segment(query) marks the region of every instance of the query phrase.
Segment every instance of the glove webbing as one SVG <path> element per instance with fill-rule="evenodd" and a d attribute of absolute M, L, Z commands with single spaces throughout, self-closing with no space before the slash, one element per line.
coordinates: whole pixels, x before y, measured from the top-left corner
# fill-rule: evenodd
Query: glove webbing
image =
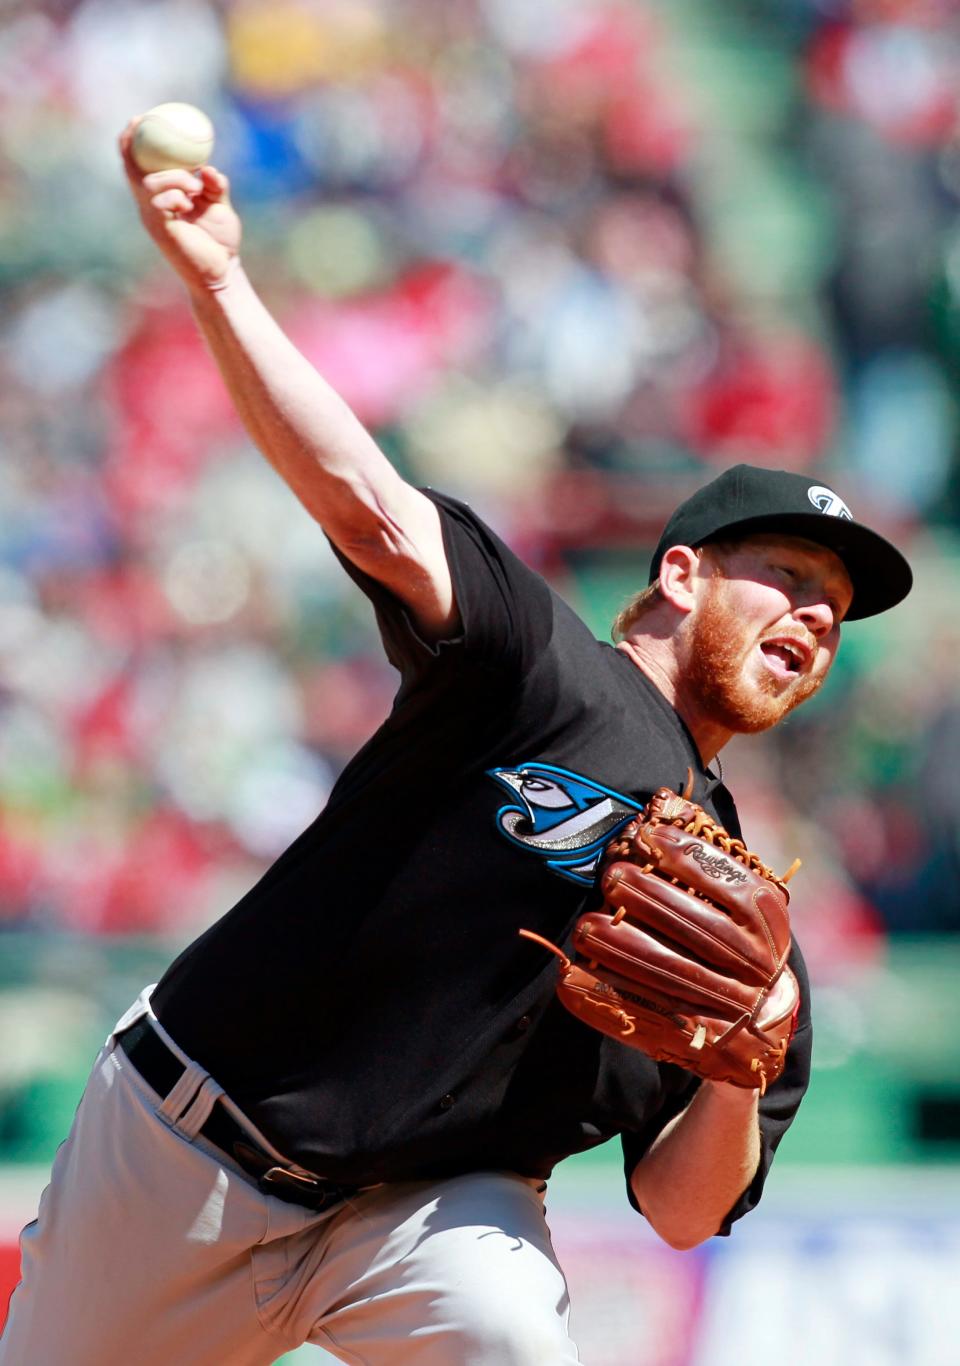
<path fill-rule="evenodd" d="M 676 818 L 670 819 L 671 807 L 666 805 L 661 823 L 673 825 L 687 833 L 719 848 L 767 880 L 784 888 L 800 867 L 803 861 L 796 857 L 784 874 L 779 876 L 738 838 L 731 835 L 701 807 L 697 809 L 693 819 L 685 822 L 680 814 L 689 803 L 679 796 L 676 800 Z M 641 871 L 646 872 L 654 871 L 660 856 L 659 851 L 648 845 L 641 837 L 638 830 L 633 837 L 634 841 L 649 854 L 651 861 Z M 627 839 L 611 846 L 611 854 L 627 857 L 631 854 L 631 844 Z M 695 888 L 689 887 L 690 892 L 701 895 Z"/>

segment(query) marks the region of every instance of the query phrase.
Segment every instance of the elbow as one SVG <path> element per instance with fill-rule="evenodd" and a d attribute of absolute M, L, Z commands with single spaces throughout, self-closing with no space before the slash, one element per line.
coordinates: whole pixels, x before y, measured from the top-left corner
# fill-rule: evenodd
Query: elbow
<path fill-rule="evenodd" d="M 644 1215 L 658 1237 L 675 1251 L 686 1252 L 698 1247 L 719 1231 L 719 1226 L 706 1225 L 702 1222 L 690 1222 L 667 1218 L 657 1218 L 656 1214 L 643 1210 Z"/>
<path fill-rule="evenodd" d="M 716 1228 L 709 1231 L 699 1230 L 686 1230 L 661 1229 L 654 1226 L 655 1230 L 660 1238 L 671 1248 L 676 1251 L 683 1252 L 689 1251 L 701 1245 L 717 1232 Z"/>
<path fill-rule="evenodd" d="M 720 1224 L 707 1222 L 696 1212 L 678 1210 L 674 1208 L 658 1208 L 654 1201 L 648 1203 L 640 1202 L 640 1209 L 649 1225 L 661 1240 L 674 1250 L 684 1252 L 698 1247 L 720 1231 Z"/>

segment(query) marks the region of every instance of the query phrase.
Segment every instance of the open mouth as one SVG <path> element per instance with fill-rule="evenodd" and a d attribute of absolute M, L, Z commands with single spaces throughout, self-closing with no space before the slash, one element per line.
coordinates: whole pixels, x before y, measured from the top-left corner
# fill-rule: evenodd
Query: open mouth
<path fill-rule="evenodd" d="M 784 641 L 769 641 L 761 643 L 760 648 L 767 667 L 779 677 L 787 679 L 796 678 L 803 672 L 807 657 L 805 651 L 800 647 Z"/>

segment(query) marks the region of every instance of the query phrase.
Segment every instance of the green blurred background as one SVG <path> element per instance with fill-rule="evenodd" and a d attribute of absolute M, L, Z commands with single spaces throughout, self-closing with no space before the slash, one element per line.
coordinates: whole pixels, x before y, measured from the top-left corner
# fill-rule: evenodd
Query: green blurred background
<path fill-rule="evenodd" d="M 783 867 L 800 854 L 793 915 L 814 978 L 816 1033 L 814 1086 L 779 1156 L 774 1189 L 834 1192 L 837 1210 L 866 1171 L 875 1209 L 922 1179 L 939 1216 L 957 1219 L 960 817 L 960 464 L 956 372 L 960 343 L 960 142 L 956 139 L 960 16 L 947 0 L 243 0 L 7 0 L 0 12 L 0 1153 L 12 1219 L 66 1131 L 96 1045 L 145 981 L 250 885 L 322 805 L 338 770 L 388 710 L 393 686 L 365 601 L 351 588 L 312 523 L 252 452 L 195 333 L 183 297 L 140 229 L 120 176 L 113 139 L 130 115 L 165 99 L 186 99 L 209 110 L 246 230 L 246 268 L 304 351 L 343 392 L 408 476 L 465 497 L 605 635 L 614 612 L 639 583 L 666 513 L 692 488 L 737 459 L 806 472 L 838 487 L 855 512 L 902 544 L 917 569 L 915 594 L 887 617 L 852 626 L 825 692 L 771 735 L 731 746 L 723 760 L 750 842 Z M 619 1196 L 615 1156 L 605 1149 L 569 1165 L 559 1189 Z M 936 1335 L 931 1346 L 871 1346 L 863 1362 L 954 1360 Z M 648 1361 L 721 1362 L 691 1346 Z"/>

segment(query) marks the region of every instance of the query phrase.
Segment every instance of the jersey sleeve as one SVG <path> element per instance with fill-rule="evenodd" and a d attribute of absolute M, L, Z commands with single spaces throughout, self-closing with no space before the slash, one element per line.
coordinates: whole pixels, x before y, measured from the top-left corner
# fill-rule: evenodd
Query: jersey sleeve
<path fill-rule="evenodd" d="M 734 1223 L 758 1205 L 779 1144 L 793 1121 L 809 1084 L 812 1040 L 809 980 L 801 952 L 794 942 L 789 961 L 800 986 L 801 1005 L 797 1029 L 789 1047 L 783 1073 L 759 1100 L 759 1116 L 761 1151 L 757 1172 L 751 1183 L 726 1215 L 718 1231 L 719 1236 L 728 1236 Z M 671 1119 L 685 1107 L 697 1089 L 699 1081 L 691 1076 L 689 1086 L 675 1091 L 658 1115 L 653 1131 L 622 1135 L 628 1199 L 635 1209 L 640 1210 L 630 1183 L 632 1171 L 656 1137 Z"/>
<path fill-rule="evenodd" d="M 529 668 L 549 639 L 553 617 L 553 594 L 543 578 L 523 562 L 466 504 L 427 488 L 421 491 L 438 506 L 443 539 L 460 619 L 460 631 L 446 639 L 428 642 L 421 636 L 406 606 L 385 586 L 352 563 L 336 546 L 332 547 L 349 575 L 371 600 L 387 657 L 406 680 L 428 671 L 438 661 L 456 653 L 471 663 L 520 676 Z"/>

